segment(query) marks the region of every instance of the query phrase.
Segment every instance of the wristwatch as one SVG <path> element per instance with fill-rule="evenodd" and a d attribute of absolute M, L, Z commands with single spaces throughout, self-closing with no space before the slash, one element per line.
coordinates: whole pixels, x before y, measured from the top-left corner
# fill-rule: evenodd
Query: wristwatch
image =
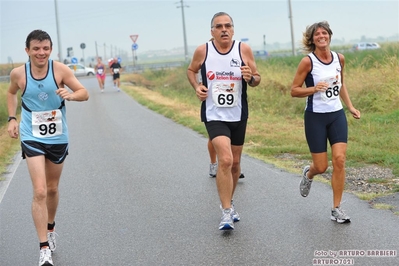
<path fill-rule="evenodd" d="M 255 81 L 255 79 L 253 75 L 248 83 L 250 85 L 252 85 Z"/>
<path fill-rule="evenodd" d="M 11 116 L 8 117 L 8 122 L 9 122 L 14 119 L 14 120 L 18 120 L 16 119 L 18 118 Z"/>

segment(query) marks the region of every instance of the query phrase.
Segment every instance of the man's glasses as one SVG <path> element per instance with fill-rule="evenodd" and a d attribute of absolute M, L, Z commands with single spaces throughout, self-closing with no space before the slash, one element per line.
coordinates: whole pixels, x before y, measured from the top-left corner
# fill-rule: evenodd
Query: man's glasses
<path fill-rule="evenodd" d="M 225 23 L 227 24 L 217 24 L 213 26 L 211 27 L 213 28 L 217 28 L 215 29 L 220 30 L 224 28 L 228 30 L 232 28 L 234 26 L 230 23 Z"/>

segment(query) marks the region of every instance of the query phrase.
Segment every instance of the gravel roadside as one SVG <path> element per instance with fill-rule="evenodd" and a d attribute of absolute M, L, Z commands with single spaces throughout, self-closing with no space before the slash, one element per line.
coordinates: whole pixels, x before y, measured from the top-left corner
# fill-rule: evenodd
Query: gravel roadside
<path fill-rule="evenodd" d="M 384 204 L 390 210 L 397 215 L 399 215 L 399 192 L 394 192 L 399 190 L 399 177 L 394 175 L 391 169 L 375 165 L 368 165 L 361 167 L 346 167 L 346 178 L 345 191 L 352 193 L 373 194 L 377 195 L 371 200 L 369 200 L 370 207 L 375 208 L 381 208 L 378 204 Z M 288 154 L 278 155 L 278 159 L 288 160 L 294 162 L 294 168 L 298 168 L 298 172 L 301 173 L 304 166 L 310 164 L 310 162 L 306 160 L 302 160 L 294 155 Z M 330 165 L 325 173 L 321 175 L 326 181 L 331 181 L 332 169 L 330 161 L 328 165 Z"/>
<path fill-rule="evenodd" d="M 380 204 L 390 205 L 389 209 L 393 212 L 399 215 L 399 192 L 393 193 L 393 191 L 397 191 L 399 187 L 399 178 L 393 174 L 391 169 L 373 165 L 361 167 L 350 167 L 346 168 L 346 179 L 345 190 L 352 193 L 365 193 L 370 194 L 372 193 L 377 195 L 375 198 L 369 201 L 370 207 L 376 207 Z M 331 173 L 332 169 L 329 166 L 328 173 L 321 175 L 328 180 L 331 180 Z"/>

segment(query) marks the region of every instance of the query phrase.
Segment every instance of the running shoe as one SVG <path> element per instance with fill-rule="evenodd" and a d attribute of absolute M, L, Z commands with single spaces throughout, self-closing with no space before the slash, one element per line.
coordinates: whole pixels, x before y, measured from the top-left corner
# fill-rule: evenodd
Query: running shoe
<path fill-rule="evenodd" d="M 233 202 L 233 199 L 231 202 L 231 216 L 233 220 L 233 222 L 237 222 L 240 221 L 240 217 L 238 213 L 239 212 L 236 212 Z"/>
<path fill-rule="evenodd" d="M 54 252 L 56 248 L 56 235 L 59 235 L 54 231 L 48 231 L 47 235 L 49 244 L 49 247 L 52 252 Z"/>
<path fill-rule="evenodd" d="M 40 250 L 40 253 L 39 266 L 52 266 L 54 265 L 52 259 L 51 250 L 48 248 L 44 248 Z"/>
<path fill-rule="evenodd" d="M 216 177 L 218 165 L 218 163 L 214 163 L 214 164 L 211 163 L 210 165 L 209 176 L 214 178 L 215 177 Z"/>
<path fill-rule="evenodd" d="M 237 222 L 240 221 L 240 217 L 238 213 L 238 212 L 235 211 L 235 206 L 234 208 L 233 199 L 231 202 L 231 217 L 233 221 L 233 222 Z M 220 208 L 222 211 L 223 212 L 222 204 L 221 206 L 220 204 Z"/>
<path fill-rule="evenodd" d="M 231 212 L 232 212 L 231 208 L 230 208 L 223 209 L 222 214 L 222 216 L 221 221 L 219 225 L 219 230 L 233 230 L 234 228 L 234 221 L 233 223 Z"/>
<path fill-rule="evenodd" d="M 347 215 L 345 213 L 341 208 L 339 205 L 338 207 L 334 208 L 332 208 L 331 213 L 331 220 L 333 220 L 337 222 L 338 223 L 350 223 L 350 217 Z"/>
<path fill-rule="evenodd" d="M 312 183 L 313 180 L 308 178 L 307 175 L 308 170 L 309 172 L 310 166 L 305 166 L 303 170 L 303 177 L 300 183 L 300 192 L 301 196 L 306 197 L 308 196 Z"/>

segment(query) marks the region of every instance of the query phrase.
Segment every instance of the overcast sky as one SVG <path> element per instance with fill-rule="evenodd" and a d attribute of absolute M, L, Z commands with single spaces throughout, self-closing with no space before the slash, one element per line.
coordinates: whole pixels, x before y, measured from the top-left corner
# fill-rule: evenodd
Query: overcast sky
<path fill-rule="evenodd" d="M 131 0 L 82 0 L 78 1 L 66 0 L 57 0 L 59 28 L 62 55 L 65 59 L 67 47 L 73 47 L 75 56 L 82 57 L 81 43 L 86 43 L 85 57 L 96 54 L 96 41 L 99 55 L 104 54 L 104 43 L 107 50 L 131 52 L 132 41 L 129 36 L 137 33 L 137 53 L 151 50 L 170 49 L 184 46 L 182 13 L 180 0 L 139 1 Z M 185 26 L 188 46 L 197 46 L 207 41 L 210 37 L 210 20 L 215 13 L 222 11 L 229 13 L 233 17 L 235 28 L 235 39 L 249 38 L 248 44 L 254 47 L 262 47 L 265 35 L 266 43 L 285 43 L 291 41 L 291 30 L 289 17 L 288 0 L 260 0 L 256 1 L 246 0 L 236 1 L 184 0 Z M 291 0 L 295 43 L 299 43 L 306 26 L 322 20 L 328 20 L 334 33 L 333 38 L 349 41 L 366 36 L 372 38 L 399 35 L 399 0 L 310 0 L 306 1 Z M 0 0 L 0 63 L 7 63 L 10 57 L 14 62 L 24 62 L 28 59 L 24 49 L 27 35 L 34 29 L 46 30 L 52 38 L 53 44 L 52 58 L 57 60 L 58 44 L 55 9 L 55 0 L 32 0 L 28 1 L 12 0 Z"/>

